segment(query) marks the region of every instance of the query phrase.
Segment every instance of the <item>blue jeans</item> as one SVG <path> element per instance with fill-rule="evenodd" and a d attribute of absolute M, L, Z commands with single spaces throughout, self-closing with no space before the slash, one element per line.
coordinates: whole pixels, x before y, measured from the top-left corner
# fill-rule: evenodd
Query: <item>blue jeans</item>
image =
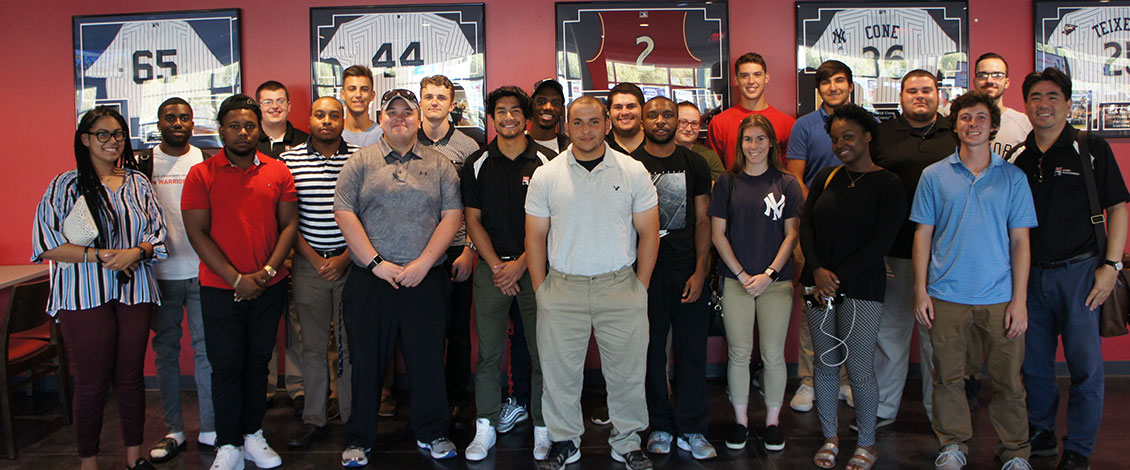
<path fill-rule="evenodd" d="M 1099 332 L 1099 311 L 1086 308 L 1085 300 L 1094 283 L 1094 272 L 1101 265 L 1097 257 L 1056 269 L 1041 269 L 1034 262 L 1030 272 L 1027 302 L 1029 325 L 1026 335 L 1026 354 L 1022 369 L 1028 397 L 1028 424 L 1037 431 L 1054 430 L 1059 397 L 1054 364 L 1057 348 L 1057 336 L 1062 338 L 1064 353 L 1071 376 L 1067 414 L 1067 434 L 1063 442 L 1065 450 L 1071 450 L 1088 457 L 1093 451 L 1102 416 L 1104 389 L 1104 373 Z"/>
<path fill-rule="evenodd" d="M 180 383 L 181 375 L 179 363 L 182 330 L 181 322 L 187 313 L 189 331 L 194 362 L 194 376 L 197 389 L 200 421 L 200 432 L 215 432 L 211 387 L 211 376 L 212 368 L 207 358 L 201 308 L 199 279 L 192 278 L 184 280 L 157 280 L 163 302 L 152 314 L 150 327 L 154 333 L 152 343 L 154 351 L 158 385 L 161 396 L 165 424 L 168 432 L 184 432 L 183 415 L 180 406 Z"/>

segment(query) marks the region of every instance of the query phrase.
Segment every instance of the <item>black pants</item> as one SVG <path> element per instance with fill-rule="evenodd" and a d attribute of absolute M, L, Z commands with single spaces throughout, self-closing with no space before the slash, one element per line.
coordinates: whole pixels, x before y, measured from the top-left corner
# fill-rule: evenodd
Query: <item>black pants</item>
<path fill-rule="evenodd" d="M 444 353 L 445 298 L 447 278 L 442 268 L 432 268 L 417 287 L 400 287 L 396 289 L 364 268 L 353 266 L 342 292 L 342 313 L 350 351 L 353 399 L 352 413 L 346 428 L 345 440 L 347 445 L 372 447 L 377 439 L 378 411 L 383 380 L 394 353 L 398 333 L 402 338 L 401 344 L 409 380 L 411 401 L 409 426 L 419 441 L 428 442 L 447 435 L 450 419 L 444 375 L 435 372 L 443 369 Z"/>
<path fill-rule="evenodd" d="M 462 282 L 450 282 L 450 293 L 448 299 L 449 322 L 447 326 L 447 350 L 445 371 L 448 395 L 453 404 L 465 405 L 470 403 L 471 365 L 471 353 L 470 316 L 472 301 L 472 277 Z M 447 259 L 443 262 L 444 271 L 450 280 L 452 276 L 452 263 L 463 251 L 463 246 L 452 246 L 447 249 Z"/>
<path fill-rule="evenodd" d="M 202 313 L 208 361 L 212 364 L 212 394 L 217 435 L 216 446 L 228 445 L 243 446 L 243 434 L 251 434 L 260 429 L 266 409 L 265 401 L 269 360 L 276 343 L 280 319 L 285 306 L 287 280 L 283 279 L 266 289 L 261 296 L 253 300 L 233 301 L 234 290 L 201 286 Z"/>
<path fill-rule="evenodd" d="M 648 315 L 650 328 L 645 389 L 650 425 L 653 431 L 663 431 L 671 433 L 705 433 L 707 429 L 707 405 L 706 368 L 707 335 L 709 327 L 709 310 L 706 304 L 706 296 L 702 295 L 693 303 L 681 303 L 682 293 L 685 283 L 694 271 L 693 266 L 679 267 L 658 263 L 648 288 Z M 667 353 L 666 348 L 668 331 L 672 336 L 672 347 L 675 357 L 674 410 L 669 397 L 667 375 Z"/>

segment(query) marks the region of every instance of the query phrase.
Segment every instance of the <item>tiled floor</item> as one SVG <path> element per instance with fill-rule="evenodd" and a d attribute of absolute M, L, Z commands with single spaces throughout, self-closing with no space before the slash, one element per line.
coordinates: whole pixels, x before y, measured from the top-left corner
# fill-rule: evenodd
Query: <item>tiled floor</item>
<path fill-rule="evenodd" d="M 816 414 L 784 411 L 781 422 L 787 438 L 785 451 L 767 454 L 754 438 L 744 451 L 727 451 L 721 437 L 731 419 L 723 382 L 710 383 L 711 410 L 709 439 L 719 448 L 719 458 L 698 463 L 682 452 L 653 457 L 657 469 L 815 469 L 810 459 L 822 441 Z M 382 442 L 373 452 L 369 469 L 533 469 L 531 424 L 524 423 L 502 437 L 487 459 L 478 463 L 466 463 L 461 452 L 472 437 L 472 430 L 453 431 L 452 438 L 460 448 L 460 457 L 439 463 L 418 450 L 407 428 L 407 406 L 403 406 L 397 418 L 383 420 L 380 427 Z M 72 427 L 62 425 L 58 408 L 48 394 L 16 404 L 16 428 L 21 457 L 14 461 L 0 459 L 0 468 L 7 470 L 42 470 L 78 468 Z M 878 432 L 879 460 L 875 469 L 931 469 L 938 444 L 921 409 L 919 381 L 910 381 L 898 422 Z M 305 451 L 291 451 L 285 444 L 301 425 L 286 399 L 268 411 L 264 426 L 267 438 L 284 459 L 283 469 L 338 469 L 343 425 L 331 422 L 331 433 Z M 1127 469 L 1130 465 L 1120 461 L 1130 444 L 1130 408 L 1124 404 L 1130 399 L 1130 377 L 1107 378 L 1103 423 L 1092 463 L 1094 470 Z M 997 441 L 986 408 L 975 413 L 975 435 L 967 469 L 987 469 L 1000 468 L 993 451 Z M 583 440 L 583 458 L 569 469 L 598 470 L 623 467 L 609 459 L 608 428 L 589 424 Z M 107 407 L 103 431 L 101 465 L 103 469 L 122 468 L 121 442 L 115 408 L 112 404 Z M 193 443 L 185 453 L 158 469 L 208 469 L 214 454 L 199 451 Z M 161 438 L 164 432 L 157 393 L 149 392 L 145 449 Z M 853 411 L 844 405 L 840 415 L 844 449 L 837 468 L 843 468 L 855 440 L 846 428 Z M 587 415 L 603 404 L 602 389 L 587 389 L 582 403 Z M 187 423 L 196 419 L 194 393 L 182 394 Z M 1035 458 L 1032 462 L 1035 469 L 1054 469 L 1056 458 Z M 751 423 L 762 419 L 763 408 L 753 406 Z M 1062 438 L 1065 402 L 1061 409 L 1059 434 Z M 195 442 L 195 426 L 189 424 L 189 441 Z M 1067 379 L 1060 380 L 1066 402 Z M 988 400 L 990 393 L 983 389 L 982 400 Z"/>

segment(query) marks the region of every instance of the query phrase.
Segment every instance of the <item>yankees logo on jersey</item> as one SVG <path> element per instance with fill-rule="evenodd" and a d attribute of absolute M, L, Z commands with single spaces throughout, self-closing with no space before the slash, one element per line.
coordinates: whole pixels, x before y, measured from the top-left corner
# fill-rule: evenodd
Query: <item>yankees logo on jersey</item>
<path fill-rule="evenodd" d="M 224 67 L 186 20 L 161 20 L 125 23 L 104 51 L 84 73 L 87 77 L 106 78 L 106 99 L 126 101 L 129 114 L 135 117 L 155 111 L 158 105 L 170 96 L 181 96 L 187 98 L 212 95 L 212 87 L 231 85 L 221 78 Z"/>
<path fill-rule="evenodd" d="M 1130 7 L 1097 7 L 1093 8 L 1080 8 L 1063 15 L 1046 42 L 1052 52 L 1064 58 L 1067 66 L 1066 71 L 1079 90 L 1090 89 L 1097 93 L 1091 98 L 1100 103 L 1111 101 L 1123 101 L 1130 88 Z"/>
<path fill-rule="evenodd" d="M 807 67 L 816 68 L 825 60 L 839 60 L 851 67 L 856 82 L 864 85 L 855 87 L 855 100 L 862 103 L 898 103 L 899 85 L 902 76 L 908 71 L 920 68 L 933 72 L 939 70 L 942 56 L 959 51 L 957 44 L 929 13 L 927 8 L 868 8 L 837 11 L 807 55 Z"/>
<path fill-rule="evenodd" d="M 428 66 L 426 75 L 443 74 L 453 78 L 470 76 L 471 56 L 476 52 L 456 21 L 434 13 L 382 13 L 362 15 L 341 25 L 320 52 L 319 59 L 336 59 L 343 68 L 355 65 L 365 65 L 375 69 L 374 90 L 386 90 L 396 88 L 415 88 L 422 77 L 410 72 L 416 67 Z M 406 68 L 405 74 L 388 69 Z"/>
<path fill-rule="evenodd" d="M 781 219 L 784 207 L 785 207 L 786 196 L 782 193 L 779 200 L 777 200 L 771 191 L 763 200 L 765 202 L 766 208 L 764 215 L 771 217 L 771 219 L 775 221 Z"/>

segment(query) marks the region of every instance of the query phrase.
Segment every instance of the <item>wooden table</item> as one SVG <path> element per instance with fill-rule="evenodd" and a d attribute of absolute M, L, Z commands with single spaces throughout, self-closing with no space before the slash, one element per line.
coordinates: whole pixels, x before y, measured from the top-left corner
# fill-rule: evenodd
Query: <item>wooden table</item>
<path fill-rule="evenodd" d="M 0 290 L 22 283 L 40 278 L 48 275 L 48 266 L 46 263 L 41 265 L 20 265 L 0 266 Z"/>

